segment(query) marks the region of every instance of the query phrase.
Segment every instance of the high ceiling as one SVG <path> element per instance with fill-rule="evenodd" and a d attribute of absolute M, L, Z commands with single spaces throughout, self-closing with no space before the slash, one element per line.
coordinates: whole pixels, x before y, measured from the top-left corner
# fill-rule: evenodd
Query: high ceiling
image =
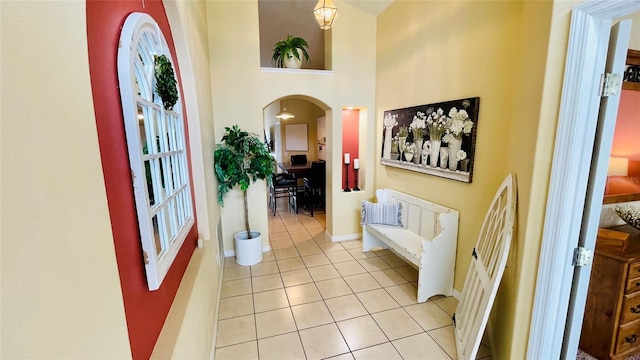
<path fill-rule="evenodd" d="M 345 2 L 359 9 L 367 12 L 376 16 L 386 9 L 394 0 L 345 0 Z"/>

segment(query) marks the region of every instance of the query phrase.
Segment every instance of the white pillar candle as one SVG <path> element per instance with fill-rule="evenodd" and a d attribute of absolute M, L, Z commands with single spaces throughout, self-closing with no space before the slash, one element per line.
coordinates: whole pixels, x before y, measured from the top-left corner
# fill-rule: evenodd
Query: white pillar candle
<path fill-rule="evenodd" d="M 346 164 L 350 164 L 350 155 L 349 153 L 345 153 L 344 156 L 344 163 Z"/>
<path fill-rule="evenodd" d="M 359 169 L 359 159 L 355 158 L 357 159 L 354 159 L 354 169 L 357 169 L 355 170 Z"/>

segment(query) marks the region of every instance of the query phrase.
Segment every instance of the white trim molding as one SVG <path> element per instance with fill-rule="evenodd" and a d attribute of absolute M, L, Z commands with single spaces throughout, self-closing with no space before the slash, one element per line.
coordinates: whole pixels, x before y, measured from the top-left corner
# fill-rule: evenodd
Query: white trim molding
<path fill-rule="evenodd" d="M 224 257 L 235 257 L 235 250 L 225 250 L 224 253 Z M 272 249 L 270 245 L 263 245 L 262 251 L 265 252 L 270 252 Z"/>
<path fill-rule="evenodd" d="M 325 234 L 331 241 L 332 242 L 338 242 L 354 240 L 358 240 L 362 238 L 362 233 L 339 235 L 334 236 L 329 233 L 330 232 L 325 232 Z"/>
<path fill-rule="evenodd" d="M 640 0 L 621 0 L 617 1 L 589 1 L 573 7 L 562 94 L 545 219 L 527 354 L 527 359 L 560 359 L 561 355 L 574 271 L 572 264 L 573 249 L 578 245 L 595 136 L 600 98 L 598 94 L 600 76 L 604 69 L 612 19 L 640 9 Z"/>

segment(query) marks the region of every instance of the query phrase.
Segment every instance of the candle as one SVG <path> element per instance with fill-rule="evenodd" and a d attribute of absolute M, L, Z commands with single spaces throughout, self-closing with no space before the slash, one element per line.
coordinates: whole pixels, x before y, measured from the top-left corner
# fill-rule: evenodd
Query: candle
<path fill-rule="evenodd" d="M 350 164 L 350 155 L 349 153 L 345 153 L 344 156 L 344 163 L 346 164 Z"/>
<path fill-rule="evenodd" d="M 359 159 L 357 158 L 355 159 L 354 160 L 354 169 L 357 170 L 359 169 Z"/>

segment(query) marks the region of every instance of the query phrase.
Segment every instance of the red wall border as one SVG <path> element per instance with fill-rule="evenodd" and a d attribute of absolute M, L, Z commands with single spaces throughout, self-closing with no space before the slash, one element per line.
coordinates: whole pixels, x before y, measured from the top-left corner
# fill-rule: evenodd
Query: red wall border
<path fill-rule="evenodd" d="M 86 5 L 89 63 L 98 137 L 117 262 L 121 285 L 129 338 L 133 359 L 149 359 L 196 245 L 197 235 L 197 225 L 193 226 L 160 288 L 152 292 L 148 290 L 145 273 L 133 193 L 117 74 L 117 55 L 120 33 L 125 20 L 131 12 L 148 13 L 159 25 L 163 32 L 174 60 L 181 94 L 183 94 L 177 58 L 169 24 L 162 1 L 158 0 L 131 1 L 87 0 Z M 184 101 L 181 97 L 185 121 L 187 127 L 187 116 Z M 100 311 L 98 303 L 95 311 Z M 191 159 L 189 151 L 186 156 Z"/>

